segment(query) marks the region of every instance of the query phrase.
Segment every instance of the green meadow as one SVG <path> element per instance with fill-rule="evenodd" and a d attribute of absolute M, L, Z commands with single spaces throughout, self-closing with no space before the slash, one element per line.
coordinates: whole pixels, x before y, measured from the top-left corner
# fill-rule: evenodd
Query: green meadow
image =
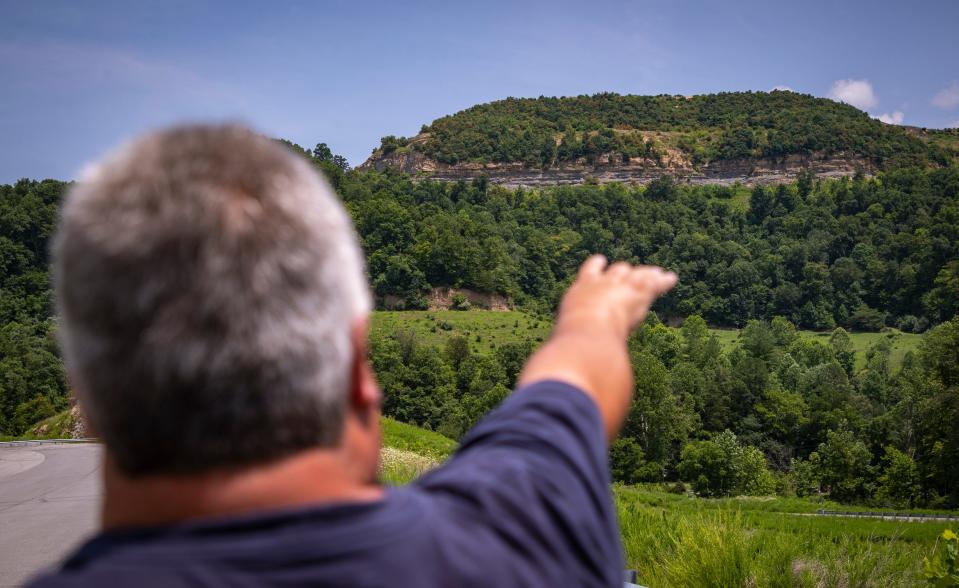
<path fill-rule="evenodd" d="M 946 528 L 956 528 L 956 522 L 911 522 L 861 518 L 816 516 L 816 509 L 861 510 L 823 500 L 773 497 L 699 498 L 684 492 L 672 492 L 664 485 L 613 486 L 613 492 L 618 513 L 627 567 L 637 570 L 640 583 L 651 587 L 795 586 L 828 587 L 916 586 L 922 583 L 922 560 L 939 550 L 939 537 Z M 405 484 L 455 450 L 455 443 L 442 435 L 384 418 L 384 462 L 381 477 L 390 484 Z"/>
<path fill-rule="evenodd" d="M 521 311 L 496 311 L 474 310 L 464 311 L 438 310 L 434 311 L 378 311 L 373 313 L 371 324 L 373 335 L 388 336 L 397 331 L 403 330 L 415 332 L 419 341 L 432 345 L 442 345 L 450 336 L 466 336 L 474 353 L 487 354 L 501 344 L 529 341 L 535 344 L 542 342 L 548 337 L 552 324 L 550 319 L 533 316 Z M 849 333 L 856 356 L 857 368 L 864 368 L 868 349 L 884 338 L 889 339 L 892 347 L 890 362 L 892 370 L 898 369 L 906 353 L 917 348 L 921 335 L 893 331 L 880 333 Z M 710 329 L 725 350 L 729 351 L 738 344 L 739 329 Z M 827 341 L 832 332 L 800 331 L 801 336 Z"/>

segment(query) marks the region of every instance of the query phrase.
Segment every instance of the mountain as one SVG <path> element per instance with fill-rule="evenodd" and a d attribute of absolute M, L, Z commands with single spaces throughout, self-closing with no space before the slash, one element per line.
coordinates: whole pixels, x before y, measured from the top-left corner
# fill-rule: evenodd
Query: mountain
<path fill-rule="evenodd" d="M 724 93 L 693 96 L 643 96 L 608 93 L 573 97 L 512 98 L 478 105 L 434 121 L 413 138 L 387 136 L 360 169 L 394 169 L 439 180 L 460 180 L 486 175 L 493 182 L 514 185 L 558 184 L 620 181 L 646 183 L 667 174 L 692 183 L 765 184 L 792 181 L 803 168 L 823 177 L 847 176 L 906 166 L 945 166 L 955 155 L 955 139 L 946 131 L 931 131 L 888 125 L 851 106 L 790 91 Z"/>

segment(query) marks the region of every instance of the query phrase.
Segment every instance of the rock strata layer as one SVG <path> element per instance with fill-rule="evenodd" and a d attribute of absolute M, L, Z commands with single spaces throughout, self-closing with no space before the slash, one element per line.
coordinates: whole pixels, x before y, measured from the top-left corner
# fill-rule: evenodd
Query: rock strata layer
<path fill-rule="evenodd" d="M 358 168 L 382 170 L 392 168 L 417 177 L 443 181 L 471 180 L 485 175 L 491 182 L 511 187 L 523 187 L 619 182 L 645 184 L 667 175 L 683 183 L 731 185 L 737 183 L 749 186 L 792 182 L 805 169 L 820 177 L 838 177 L 851 176 L 860 171 L 868 175 L 875 173 L 877 167 L 868 159 L 837 154 L 826 156 L 821 154 L 791 155 L 779 158 L 768 158 L 721 160 L 698 165 L 672 159 L 666 164 L 643 158 L 633 158 L 628 163 L 610 162 L 608 156 L 602 156 L 593 164 L 580 160 L 547 168 L 528 167 L 521 163 L 471 163 L 449 164 L 438 162 L 415 150 L 405 150 L 384 155 L 375 154 Z"/>

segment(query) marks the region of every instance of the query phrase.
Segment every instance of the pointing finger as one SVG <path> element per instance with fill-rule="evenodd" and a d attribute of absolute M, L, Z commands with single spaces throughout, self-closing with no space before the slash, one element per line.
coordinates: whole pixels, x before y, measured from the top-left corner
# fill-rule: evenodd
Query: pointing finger
<path fill-rule="evenodd" d="M 605 272 L 607 276 L 615 276 L 621 278 L 629 275 L 633 268 L 634 267 L 625 262 L 620 261 L 611 265 Z"/>
<path fill-rule="evenodd" d="M 591 277 L 597 277 L 602 273 L 608 263 L 606 257 L 600 254 L 596 254 L 589 257 L 580 267 L 578 271 L 578 278 Z"/>
<path fill-rule="evenodd" d="M 636 269 L 631 277 L 633 282 L 638 286 L 646 290 L 655 297 L 659 296 L 670 290 L 678 282 L 678 277 L 675 273 L 666 271 L 661 268 L 653 266 L 645 266 Z"/>

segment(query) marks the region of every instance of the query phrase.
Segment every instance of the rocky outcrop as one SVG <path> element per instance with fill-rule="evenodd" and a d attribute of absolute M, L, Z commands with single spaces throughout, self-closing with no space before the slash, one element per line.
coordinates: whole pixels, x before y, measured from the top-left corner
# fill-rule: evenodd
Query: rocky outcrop
<path fill-rule="evenodd" d="M 499 294 L 483 293 L 467 289 L 458 289 L 437 287 L 430 290 L 426 297 L 429 310 L 447 310 L 454 309 L 454 295 L 461 295 L 471 308 L 477 308 L 495 311 L 507 311 L 512 310 L 514 306 L 512 300 Z M 386 295 L 378 304 L 388 310 L 401 309 L 405 306 L 402 298 L 394 295 Z"/>
<path fill-rule="evenodd" d="M 38 423 L 29 430 L 27 437 L 35 439 L 47 439 L 51 438 L 62 439 L 81 439 L 89 437 L 86 421 L 78 406 L 74 405 L 70 408 Z"/>
<path fill-rule="evenodd" d="M 695 184 L 756 185 L 778 184 L 794 181 L 800 172 L 808 170 L 820 177 L 836 177 L 851 176 L 860 171 L 870 175 L 876 171 L 876 165 L 866 158 L 836 154 L 828 156 L 823 154 L 791 155 L 779 158 L 766 158 L 722 160 L 696 165 L 681 157 L 670 157 L 659 161 L 642 158 L 633 158 L 628 162 L 610 162 L 609 156 L 601 156 L 592 164 L 583 159 L 547 168 L 530 168 L 521 163 L 464 163 L 452 165 L 438 162 L 413 148 L 386 154 L 376 153 L 358 168 L 382 170 L 392 168 L 419 177 L 443 181 L 469 180 L 485 175 L 491 182 L 511 187 L 620 182 L 646 184 L 665 175 L 672 176 L 676 181 Z"/>

